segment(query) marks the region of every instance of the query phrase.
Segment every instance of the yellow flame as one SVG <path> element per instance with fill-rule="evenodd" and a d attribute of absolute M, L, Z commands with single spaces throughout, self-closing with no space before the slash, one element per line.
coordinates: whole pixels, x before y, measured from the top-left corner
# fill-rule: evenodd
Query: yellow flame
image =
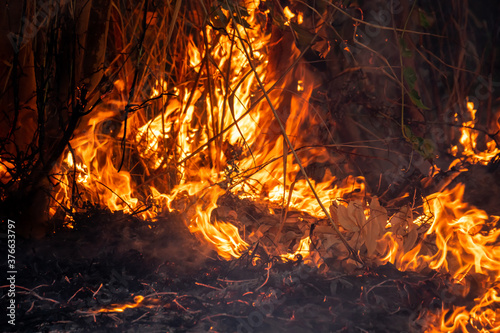
<path fill-rule="evenodd" d="M 303 22 L 303 14 L 302 12 L 298 12 L 297 17 L 297 22 L 298 24 L 302 24 Z"/>
<path fill-rule="evenodd" d="M 297 91 L 299 92 L 304 91 L 304 85 L 303 80 L 298 80 L 297 87 Z"/>
<path fill-rule="evenodd" d="M 485 139 L 486 149 L 478 152 L 477 145 L 477 141 L 480 133 L 475 129 L 477 108 L 476 110 L 473 102 L 468 101 L 466 104 L 469 115 L 471 120 L 462 123 L 461 136 L 459 141 L 461 146 L 461 154 L 474 162 L 477 162 L 485 165 L 498 154 L 500 154 L 500 150 L 496 145 L 495 141 L 488 137 Z M 451 149 L 451 153 L 455 156 L 457 156 L 459 152 L 459 147 L 453 146 Z"/>
<path fill-rule="evenodd" d="M 299 243 L 295 252 L 293 253 L 282 254 L 281 257 L 285 259 L 292 260 L 298 259 L 297 258 L 297 256 L 301 254 L 302 258 L 307 258 L 309 255 L 310 251 L 311 241 L 310 237 L 306 237 L 306 238 L 301 239 Z"/>
<path fill-rule="evenodd" d="M 289 8 L 290 7 L 286 6 L 283 11 L 285 16 L 287 20 L 285 23 L 285 25 L 289 25 L 290 24 L 290 20 L 296 16 Z"/>

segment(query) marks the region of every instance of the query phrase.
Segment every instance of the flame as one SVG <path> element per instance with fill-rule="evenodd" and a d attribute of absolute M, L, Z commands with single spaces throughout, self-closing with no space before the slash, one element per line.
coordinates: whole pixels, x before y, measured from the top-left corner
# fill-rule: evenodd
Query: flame
<path fill-rule="evenodd" d="M 487 272 L 496 276 L 500 273 L 500 259 L 496 259 L 500 253 L 500 249 L 493 245 L 500 234 L 500 230 L 494 229 L 485 234 L 482 230 L 485 225 L 490 224 L 489 217 L 485 212 L 467 204 L 462 201 L 465 188 L 464 184 L 458 184 L 455 188 L 431 195 L 426 198 L 429 203 L 425 210 L 426 216 L 433 216 L 433 221 L 430 227 L 424 235 L 424 240 L 435 238 L 434 243 L 438 251 L 431 255 L 421 254 L 422 246 L 417 247 L 401 257 L 399 264 L 400 268 L 418 270 L 422 264 L 437 270 L 442 269 L 451 273 L 455 279 L 460 280 L 471 270 L 477 273 L 483 273 Z"/>
<path fill-rule="evenodd" d="M 207 25 L 204 32 L 208 41 L 218 40 L 211 48 L 212 69 L 207 70 L 205 45 L 197 45 L 194 35 L 188 41 L 189 66 L 204 84 L 195 84 L 193 80 L 172 88 L 162 79 L 156 79 L 152 84 L 150 97 L 160 112 L 152 118 L 139 111 L 125 115 L 121 112 L 127 105 L 124 99 L 126 80 L 120 79 L 115 82 L 116 90 L 123 98 L 112 99 L 96 113 L 88 116 L 78 130 L 54 176 L 58 184 L 55 202 L 75 212 L 79 207 L 74 202 L 98 203 L 114 211 L 120 210 L 126 213 L 137 213 L 144 218 L 153 218 L 164 211 L 178 211 L 184 215 L 189 229 L 211 243 L 223 259 L 238 257 L 250 247 L 240 236 L 237 226 L 218 220 L 214 214 L 218 199 L 228 191 L 253 200 L 266 200 L 270 203 L 304 211 L 315 217 L 324 219 L 325 215 L 305 179 L 296 179 L 301 170 L 283 139 L 268 103 L 256 99 L 262 94 L 257 78 L 265 84 L 265 89 L 276 85 L 268 94 L 271 100 L 286 121 L 285 130 L 295 147 L 302 147 L 299 157 L 304 166 L 311 161 L 336 163 L 316 137 L 300 135 L 304 129 L 322 126 L 321 120 L 310 116 L 309 99 L 314 88 L 314 74 L 301 63 L 277 85 L 276 80 L 279 73 L 269 73 L 267 53 L 270 36 L 256 17 L 257 5 L 250 1 L 246 6 L 250 16 L 245 19 L 253 28 L 249 29 L 234 22 L 226 27 L 227 33 L 223 34 Z M 335 178 L 328 169 L 322 180 L 315 183 L 315 189 L 323 203 L 327 203 L 354 193 L 360 198 L 366 194 L 362 177 L 349 177 L 341 181 Z M 293 45 L 287 60 L 291 65 L 300 53 Z M 119 171 L 124 145 L 129 159 Z M 284 11 L 289 20 L 296 16 L 286 6 Z M 286 95 L 281 90 L 292 91 L 295 84 L 297 92 Z M 290 108 L 279 108 L 286 99 Z M 51 214 L 55 214 L 57 207 L 51 207 Z M 225 9 L 221 9 L 229 17 L 233 16 Z M 244 42 L 236 36 L 245 36 Z"/>
<path fill-rule="evenodd" d="M 115 304 L 111 304 L 112 308 L 105 308 L 97 310 L 97 314 L 98 313 L 106 312 L 104 313 L 113 312 L 124 312 L 126 309 L 140 307 L 145 298 L 143 297 L 145 296 L 138 295 L 134 297 L 134 303 L 130 303 L 122 305 Z"/>
<path fill-rule="evenodd" d="M 58 184 L 58 190 L 55 195 L 55 201 L 62 205 L 72 207 L 71 203 L 76 195 L 80 195 L 84 200 L 94 203 L 100 203 L 114 211 L 122 210 L 126 213 L 132 213 L 140 204 L 139 200 L 134 197 L 131 185 L 131 177 L 129 172 L 118 172 L 113 160 L 117 158 L 116 152 L 117 144 L 109 139 L 109 133 L 106 135 L 101 132 L 103 126 L 111 126 L 110 122 L 117 114 L 113 111 L 103 111 L 98 113 L 93 117 L 88 118 L 85 124 L 70 143 L 75 153 L 77 160 L 73 157 L 72 151 L 67 152 L 61 166 L 54 177 Z M 93 190 L 82 193 L 70 192 L 74 181 L 76 186 Z M 50 213 L 55 213 L 53 206 Z M 90 133 L 90 135 L 82 135 L 82 133 Z"/>
<path fill-rule="evenodd" d="M 304 85 L 303 80 L 298 80 L 297 85 L 297 91 L 299 92 L 304 91 Z"/>
<path fill-rule="evenodd" d="M 113 100 L 98 112 L 87 117 L 77 132 L 55 173 L 54 182 L 58 184 L 55 200 L 59 205 L 75 211 L 74 201 L 98 203 L 114 211 L 120 210 L 129 213 L 139 212 L 143 218 L 152 218 L 166 209 L 183 211 L 186 216 L 190 230 L 199 234 L 213 244 L 220 256 L 227 259 L 239 256 L 249 246 L 240 236 L 236 226 L 212 218 L 212 212 L 217 206 L 217 199 L 226 192 L 220 187 L 227 177 L 229 159 L 221 149 L 221 145 L 209 144 L 209 140 L 220 135 L 220 142 L 230 147 L 250 146 L 257 140 L 260 112 L 247 113 L 256 92 L 256 81 L 250 61 L 257 67 L 257 74 L 262 81 L 266 80 L 266 68 L 265 49 L 270 35 L 263 34 L 253 14 L 258 9 L 254 3 L 247 8 L 251 14 L 247 21 L 258 29 L 244 29 L 242 25 L 227 26 L 227 34 L 220 34 L 207 25 L 206 32 L 209 40 L 218 36 L 218 42 L 211 51 L 221 79 L 228 71 L 230 80 L 216 85 L 212 94 L 207 94 L 203 87 L 185 85 L 172 88 L 176 96 L 170 99 L 163 95 L 170 89 L 164 80 L 158 78 L 152 86 L 150 98 L 155 98 L 163 112 L 144 123 L 144 115 L 138 112 L 126 119 L 128 128 L 125 134 L 124 115 L 118 111 L 126 106 L 125 101 Z M 123 152 L 122 142 L 133 145 L 126 150 L 138 155 L 140 165 L 134 168 L 143 170 L 142 180 L 170 172 L 173 180 L 152 182 L 151 186 L 137 185 L 129 170 L 118 170 Z M 211 76 L 202 65 L 205 54 L 203 47 L 197 47 L 193 36 L 188 43 L 189 66 L 205 80 L 211 80 Z M 243 49 L 249 47 L 236 37 L 236 28 L 241 35 L 249 36 L 253 58 L 249 60 Z M 186 196 L 193 198 L 194 204 L 188 208 L 175 205 Z M 124 80 L 120 79 L 115 82 L 116 91 L 125 91 Z M 200 100 L 206 105 L 204 119 L 200 120 Z M 251 165 L 256 162 L 247 151 L 245 165 Z M 188 159 L 201 146 L 207 146 L 196 156 Z M 50 209 L 52 216 L 58 211 L 56 205 Z M 263 155 L 258 159 L 262 163 L 267 157 Z M 232 126 L 221 135 L 221 129 Z M 172 172 L 172 164 L 178 165 Z M 148 201 L 150 208 L 145 210 Z M 232 164 L 238 162 L 233 158 Z M 236 118 L 239 122 L 234 126 Z"/>
<path fill-rule="evenodd" d="M 474 163 L 488 164 L 496 155 L 500 154 L 500 150 L 496 145 L 495 141 L 487 136 L 485 139 L 485 143 L 486 149 L 479 151 L 477 148 L 477 143 L 479 135 L 479 131 L 475 129 L 477 108 L 476 110 L 473 102 L 467 101 L 467 109 L 471 120 L 462 123 L 461 136 L 459 141 L 461 146 L 461 155 L 462 155 L 468 158 Z M 460 150 L 458 146 L 452 146 L 451 153 L 455 156 L 457 156 Z M 458 159 L 455 163 L 458 163 Z"/>
<path fill-rule="evenodd" d="M 111 210 L 138 214 L 145 219 L 153 219 L 166 211 L 181 213 L 190 231 L 200 236 L 224 259 L 238 258 L 251 247 L 240 234 L 242 226 L 224 221 L 217 214 L 218 201 L 228 192 L 243 198 L 265 201 L 272 206 L 302 211 L 317 219 L 326 217 L 311 188 L 301 174 L 301 169 L 286 142 L 271 107 L 276 109 L 301 164 L 306 166 L 314 162 L 335 165 L 337 161 L 313 132 L 324 125 L 311 109 L 309 101 L 315 88 L 314 73 L 301 62 L 281 79 L 279 71 L 269 70 L 268 48 L 270 37 L 256 15 L 260 9 L 250 1 L 247 5 L 249 16 L 244 18 L 252 29 L 231 21 L 222 33 L 211 26 L 204 27 L 199 36 L 192 35 L 187 43 L 185 70 L 193 76 L 174 86 L 160 78 L 149 81 L 149 109 L 131 109 L 127 94 L 127 77 L 115 81 L 116 95 L 83 119 L 54 173 L 55 203 L 50 214 L 55 214 L 59 205 L 72 212 L 84 209 L 81 203 L 88 202 L 105 206 Z M 499 331 L 497 316 L 498 291 L 496 285 L 500 278 L 500 250 L 496 245 L 500 230 L 493 226 L 499 220 L 464 202 L 464 184 L 428 196 L 421 216 L 415 217 L 411 208 L 405 206 L 390 218 L 374 197 L 367 205 L 368 194 L 363 177 L 350 176 L 338 180 L 328 168 L 324 175 L 313 183 L 314 189 L 323 204 L 330 203 L 332 214 L 345 233 L 357 234 L 351 241 L 356 250 L 364 249 L 368 257 L 380 263 L 390 262 L 400 269 L 420 271 L 427 268 L 449 273 L 456 282 L 466 285 L 472 272 L 483 277 L 484 293 L 473 308 L 457 307 L 442 310 L 439 330 L 453 330 L 471 326 L 480 331 Z M 467 102 L 471 120 L 463 124 L 460 146 L 452 147 L 452 152 L 485 164 L 500 152 L 493 140 L 487 140 L 485 152 L 478 151 L 478 132 L 473 130 L 476 112 L 473 103 Z M 311 256 L 311 238 L 307 235 L 300 240 L 293 253 L 278 253 L 283 259 L 295 259 L 299 254 L 304 258 Z M 301 53 L 293 44 L 283 66 L 294 64 Z M 111 312 L 139 306 L 145 298 L 137 295 L 133 303 L 99 312 Z M 8 179 L 7 164 L 0 160 L 0 181 Z M 283 11 L 288 24 L 296 15 L 286 6 Z M 229 7 L 220 11 L 229 17 L 234 17 Z M 260 80 L 271 103 L 264 101 Z M 302 24 L 303 14 L 298 12 L 297 22 Z M 204 37 L 205 44 L 200 42 L 200 36 Z"/>
<path fill-rule="evenodd" d="M 290 20 L 296 16 L 289 8 L 290 7 L 286 6 L 283 11 L 284 14 L 287 20 L 287 21 L 283 24 L 288 25 L 290 24 Z"/>
<path fill-rule="evenodd" d="M 494 227 L 498 222 L 500 218 L 490 216 L 485 212 L 463 202 L 463 196 L 465 188 L 464 184 L 459 184 L 454 188 L 428 196 L 425 200 L 429 203 L 424 212 L 431 224 L 419 244 L 410 250 L 405 249 L 400 239 L 392 233 L 386 233 L 378 243 L 386 245 L 386 255 L 381 261 L 394 263 L 399 270 L 411 270 L 420 271 L 426 267 L 451 274 L 454 281 L 458 284 L 464 284 L 467 291 L 469 282 L 467 278 L 473 272 L 483 285 L 488 286 L 482 297 L 476 299 L 476 305 L 470 310 L 463 306 L 450 309 L 443 309 L 441 316 L 441 322 L 439 327 L 431 326 L 431 331 L 440 332 L 445 331 L 449 332 L 458 330 L 471 331 L 471 326 L 479 332 L 492 332 L 500 330 L 500 321 L 498 315 L 499 302 L 498 291 L 496 286 L 500 280 L 500 249 L 496 244 L 500 236 L 500 230 Z"/>
<path fill-rule="evenodd" d="M 304 19 L 303 17 L 303 13 L 299 11 L 297 15 L 297 22 L 298 24 L 302 24 Z"/>
<path fill-rule="evenodd" d="M 281 257 L 285 259 L 292 260 L 296 260 L 298 255 L 302 255 L 302 258 L 306 258 L 308 257 L 310 252 L 311 240 L 309 236 L 305 238 L 301 239 L 299 243 L 295 252 L 293 253 L 282 254 Z"/>
<path fill-rule="evenodd" d="M 452 311 L 444 311 L 439 328 L 435 327 L 432 327 L 432 331 L 437 332 L 452 332 L 459 331 L 468 332 L 472 331 L 477 332 L 500 332 L 500 308 L 499 310 L 500 300 L 499 293 L 497 287 L 492 287 L 484 294 L 482 298 L 475 298 L 476 304 L 469 312 L 465 306 L 457 307 Z"/>

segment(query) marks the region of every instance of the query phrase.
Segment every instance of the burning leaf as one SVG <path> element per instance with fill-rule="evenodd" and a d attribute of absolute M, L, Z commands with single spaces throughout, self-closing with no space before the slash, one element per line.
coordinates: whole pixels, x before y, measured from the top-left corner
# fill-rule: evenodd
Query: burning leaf
<path fill-rule="evenodd" d="M 404 248 L 405 252 L 407 252 L 411 250 L 414 246 L 417 240 L 418 236 L 418 230 L 415 228 L 411 228 L 411 229 L 408 234 L 407 237 L 404 242 Z"/>

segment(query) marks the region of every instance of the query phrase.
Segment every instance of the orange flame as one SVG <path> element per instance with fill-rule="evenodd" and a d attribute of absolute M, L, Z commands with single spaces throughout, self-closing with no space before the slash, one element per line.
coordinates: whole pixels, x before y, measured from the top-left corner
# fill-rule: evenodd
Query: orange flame
<path fill-rule="evenodd" d="M 462 126 L 460 141 L 462 151 L 461 154 L 474 162 L 477 162 L 485 165 L 498 154 L 500 154 L 500 149 L 496 145 L 495 141 L 487 137 L 485 140 L 486 149 L 478 152 L 477 145 L 477 140 L 479 136 L 479 132 L 475 129 L 477 108 L 476 110 L 473 102 L 467 101 L 467 108 L 471 120 L 463 123 Z M 459 146 L 452 146 L 451 151 L 456 157 L 459 151 Z M 455 163 L 458 163 L 458 159 Z"/>
<path fill-rule="evenodd" d="M 290 26 L 290 20 L 296 16 L 289 8 L 290 7 L 286 6 L 283 11 L 284 14 L 286 18 L 286 22 L 284 24 L 288 26 L 289 24 Z"/>
<path fill-rule="evenodd" d="M 202 32 L 210 46 L 210 56 L 203 45 L 197 47 L 195 35 L 188 42 L 186 66 L 199 77 L 199 81 L 188 80 L 174 88 L 161 79 L 154 79 L 149 98 L 156 98 L 151 104 L 159 111 L 152 114 L 140 109 L 131 115 L 120 112 L 129 106 L 124 97 L 114 99 L 84 119 L 56 170 L 57 189 L 54 200 L 67 209 L 78 210 L 71 204 L 76 201 L 100 204 L 114 211 L 139 212 L 143 218 L 152 218 L 167 210 L 182 213 L 190 230 L 204 238 L 223 259 L 240 257 L 250 246 L 240 235 L 238 226 L 219 220 L 214 213 L 219 199 L 228 191 L 239 196 L 301 211 L 321 220 L 326 216 L 306 181 L 298 176 L 300 169 L 284 139 L 269 105 L 262 100 L 257 78 L 265 84 L 266 92 L 285 125 L 285 132 L 295 148 L 302 148 L 298 153 L 301 164 L 335 162 L 315 135 L 305 135 L 321 125 L 321 120 L 314 117 L 309 101 L 314 89 L 314 74 L 302 63 L 278 82 L 278 73 L 270 72 L 267 48 L 270 38 L 255 16 L 257 5 L 249 1 L 247 21 L 253 29 L 246 29 L 242 24 L 229 24 L 223 34 L 208 26 Z M 315 183 L 315 190 L 323 203 L 331 203 L 332 215 L 344 232 L 353 234 L 351 245 L 379 263 L 390 262 L 402 270 L 421 270 L 427 267 L 449 273 L 457 282 L 466 284 L 467 276 L 473 273 L 484 275 L 485 292 L 470 311 L 463 307 L 443 310 L 439 330 L 452 330 L 471 326 L 480 331 L 498 331 L 498 292 L 495 286 L 500 277 L 500 249 L 495 245 L 500 235 L 500 230 L 494 227 L 496 221 L 485 212 L 463 202 L 464 184 L 427 197 L 423 215 L 414 219 L 412 209 L 404 207 L 390 218 L 376 198 L 372 198 L 369 207 L 364 178 L 351 176 L 342 180 L 336 179 L 328 169 L 322 178 Z M 476 111 L 472 103 L 467 103 L 472 121 L 465 122 L 460 141 L 462 148 L 454 147 L 452 151 L 484 164 L 500 152 L 493 141 L 486 141 L 486 152 L 478 152 L 477 133 L 473 129 Z M 308 234 L 299 241 L 294 253 L 280 254 L 282 258 L 293 259 L 299 254 L 305 258 L 310 256 L 311 240 Z M 98 312 L 120 312 L 127 308 L 140 306 L 144 298 L 137 295 L 133 303 Z M 299 51 L 293 46 L 286 60 L 290 66 L 299 57 Z M 126 87 L 125 78 L 115 82 L 116 90 L 123 95 Z M 2 182 L 10 176 L 0 160 L 0 178 Z M 288 24 L 296 15 L 286 6 L 284 11 Z M 128 159 L 120 172 L 120 160 L 125 152 Z M 299 12 L 297 22 L 302 23 L 303 15 Z M 174 92 L 176 96 L 165 96 L 166 91 Z M 225 9 L 220 9 L 230 17 L 234 16 Z M 55 215 L 57 208 L 53 207 L 50 214 Z M 247 37 L 245 41 L 238 39 L 239 35 Z"/>
<path fill-rule="evenodd" d="M 309 255 L 310 251 L 311 241 L 310 237 L 306 237 L 306 238 L 301 239 L 299 243 L 295 252 L 293 253 L 282 254 L 281 257 L 285 259 L 293 260 L 297 259 L 297 256 L 301 254 L 302 258 L 307 258 Z"/>
<path fill-rule="evenodd" d="M 452 311 L 448 310 L 444 310 L 441 319 L 439 327 L 433 326 L 430 327 L 429 332 L 455 332 L 459 331 L 466 332 L 500 332 L 500 308 L 499 310 L 500 300 L 499 293 L 497 287 L 492 287 L 484 294 L 482 298 L 475 298 L 476 304 L 470 311 L 464 306 L 457 307 Z"/>
<path fill-rule="evenodd" d="M 97 314 L 98 313 L 106 312 L 104 313 L 113 312 L 124 312 L 126 309 L 139 307 L 144 300 L 144 296 L 138 295 L 134 297 L 134 303 L 130 303 L 122 305 L 112 304 L 113 308 L 105 308 L 97 310 Z"/>
<path fill-rule="evenodd" d="M 227 34 L 222 34 L 208 26 L 205 33 L 209 41 L 218 38 L 211 51 L 211 58 L 216 64 L 210 74 L 203 63 L 205 56 L 204 46 L 196 47 L 192 38 L 188 43 L 189 65 L 204 80 L 214 85 L 210 92 L 203 86 L 189 83 L 170 89 L 176 93 L 175 97 L 162 96 L 170 88 L 162 79 L 155 80 L 151 94 L 162 111 L 150 120 L 139 111 L 130 116 L 125 142 L 132 147 L 126 148 L 139 158 L 135 170 L 143 170 L 140 176 L 132 175 L 130 171 L 118 171 L 123 146 L 121 140 L 124 134 L 123 116 L 118 110 L 125 108 L 125 102 L 111 101 L 106 109 L 89 116 L 80 127 L 57 171 L 59 186 L 55 199 L 61 206 L 71 207 L 74 199 L 103 204 L 112 211 L 121 210 L 128 213 L 140 211 L 143 218 L 153 218 L 165 209 L 183 212 L 191 231 L 203 236 L 223 258 L 239 257 L 249 246 L 240 236 L 236 226 L 215 219 L 211 214 L 217 206 L 217 200 L 228 190 L 235 194 L 255 200 L 266 198 L 270 203 L 287 204 L 291 209 L 298 209 L 320 218 L 326 217 L 305 179 L 294 179 L 300 170 L 292 155 L 288 153 L 282 135 L 277 131 L 274 117 L 266 103 L 255 101 L 259 91 L 256 76 L 269 87 L 277 80 L 268 71 L 267 46 L 270 36 L 264 32 L 254 14 L 258 9 L 254 3 L 249 3 L 247 8 L 250 16 L 245 20 L 255 28 L 246 30 L 241 24 L 227 25 Z M 289 89 L 298 84 L 297 91 L 287 97 L 290 108 L 281 110 L 283 117 L 294 121 L 286 121 L 286 132 L 297 147 L 318 147 L 322 143 L 314 138 L 302 138 L 296 124 L 320 126 L 320 119 L 312 118 L 308 101 L 314 88 L 313 74 L 301 64 L 268 93 L 275 107 L 283 104 L 285 96 L 280 89 Z M 361 198 L 365 193 L 363 178 L 348 177 L 340 186 L 328 170 L 322 180 L 316 184 L 316 190 L 324 203 L 343 197 L 347 193 L 357 192 Z M 311 159 L 321 163 L 331 159 L 322 148 L 308 148 L 300 153 L 301 162 L 306 166 Z M 294 46 L 287 58 L 290 64 L 297 58 L 299 52 Z M 123 94 L 124 80 L 118 80 L 114 87 Z M 241 41 L 236 35 L 247 36 L 247 41 Z M 294 16 L 287 6 L 285 13 Z M 139 187 L 134 179 L 142 179 Z M 150 202 L 151 208 L 143 209 Z M 74 184 L 78 190 L 70 190 Z M 300 75 L 299 81 L 293 75 Z"/>
<path fill-rule="evenodd" d="M 458 184 L 455 188 L 431 195 L 426 198 L 428 204 L 424 213 L 433 222 L 417 246 L 410 250 L 404 248 L 401 241 L 393 233 L 388 233 L 378 242 L 386 244 L 386 255 L 383 261 L 389 261 L 402 270 L 414 270 L 419 271 L 426 267 L 451 274 L 454 280 L 461 284 L 468 283 L 465 278 L 473 272 L 480 275 L 483 285 L 490 286 L 482 297 L 476 299 L 476 304 L 470 311 L 465 307 L 457 307 L 453 310 L 442 310 L 440 328 L 433 327 L 432 331 L 441 332 L 445 331 L 449 332 L 458 330 L 471 331 L 471 326 L 479 332 L 492 332 L 500 330 L 500 321 L 498 315 L 499 298 L 498 291 L 495 286 L 500 280 L 500 248 L 496 245 L 500 235 L 500 229 L 490 227 L 497 225 L 499 217 L 491 217 L 483 211 L 463 202 L 463 196 L 465 188 L 464 184 Z"/>

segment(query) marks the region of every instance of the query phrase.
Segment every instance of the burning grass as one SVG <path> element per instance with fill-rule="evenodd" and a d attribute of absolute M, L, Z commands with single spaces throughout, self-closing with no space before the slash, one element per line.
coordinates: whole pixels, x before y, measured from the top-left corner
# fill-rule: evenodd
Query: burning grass
<path fill-rule="evenodd" d="M 29 211 L 46 211 L 51 224 L 35 223 L 38 229 L 48 225 L 55 234 L 38 244 L 43 258 L 52 243 L 74 237 L 79 252 L 95 241 L 95 251 L 77 254 L 63 271 L 77 275 L 41 286 L 50 294 L 57 284 L 73 295 L 41 295 L 36 286 L 26 289 L 31 297 L 79 315 L 82 323 L 62 323 L 55 317 L 51 329 L 109 328 L 112 319 L 118 331 L 132 322 L 139 329 L 156 327 L 216 331 L 253 330 L 252 313 L 259 313 L 259 330 L 345 330 L 349 331 L 488 330 L 497 329 L 496 311 L 498 270 L 498 217 L 494 216 L 494 201 L 479 208 L 463 199 L 470 183 L 459 179 L 465 175 L 476 175 L 480 164 L 489 180 L 498 176 L 498 112 L 492 108 L 493 96 L 467 98 L 469 91 L 480 91 L 466 80 L 483 82 L 482 69 L 469 70 L 468 62 L 477 60 L 475 52 L 464 47 L 465 39 L 478 37 L 469 30 L 456 28 L 475 15 L 466 7 L 439 8 L 430 4 L 385 7 L 375 12 L 371 5 L 360 7 L 324 2 L 320 6 L 297 2 L 284 7 L 275 2 L 179 1 L 174 3 L 110 3 L 107 47 L 102 58 L 106 65 L 99 84 L 95 79 L 73 90 L 69 115 L 58 120 L 67 129 L 61 137 L 44 128 L 52 123 L 41 121 L 36 136 L 40 152 L 24 170 L 13 156 L 20 143 L 9 134 L 0 157 L 0 178 L 6 205 L 27 194 Z M 123 292 L 116 296 L 88 272 L 93 266 L 96 259 L 100 269 L 122 267 Z M 433 53 L 454 51 L 453 39 L 459 39 L 459 54 L 439 58 Z M 28 234 L 35 228 L 30 213 L 20 216 Z M 46 134 L 56 143 L 52 154 L 43 154 Z M 126 258 L 141 262 L 142 272 L 135 271 Z M 23 258 L 23 273 L 32 269 L 29 256 Z M 437 19 L 450 11 L 458 15 L 445 22 Z M 65 257 L 61 251 L 52 262 L 56 268 Z M 432 78 L 440 83 L 428 88 L 423 82 Z M 382 316 L 395 319 L 388 326 L 378 319 Z M 192 250 L 176 252 L 176 235 L 180 236 L 178 246 Z M 113 298 L 105 302 L 97 300 L 97 294 Z M 31 326 L 40 329 L 44 326 L 34 318 Z M 303 270 L 309 271 L 297 281 L 293 278 Z M 182 258 L 171 268 L 171 256 Z M 25 171 L 30 177 L 16 183 Z M 180 274 L 182 283 L 169 281 Z M 24 313 L 30 321 L 31 306 Z M 482 107 L 488 115 L 477 116 Z M 134 314 L 119 318 L 116 313 Z M 359 312 L 364 320 L 355 322 Z M 19 117 L 19 104 L 13 112 Z"/>

